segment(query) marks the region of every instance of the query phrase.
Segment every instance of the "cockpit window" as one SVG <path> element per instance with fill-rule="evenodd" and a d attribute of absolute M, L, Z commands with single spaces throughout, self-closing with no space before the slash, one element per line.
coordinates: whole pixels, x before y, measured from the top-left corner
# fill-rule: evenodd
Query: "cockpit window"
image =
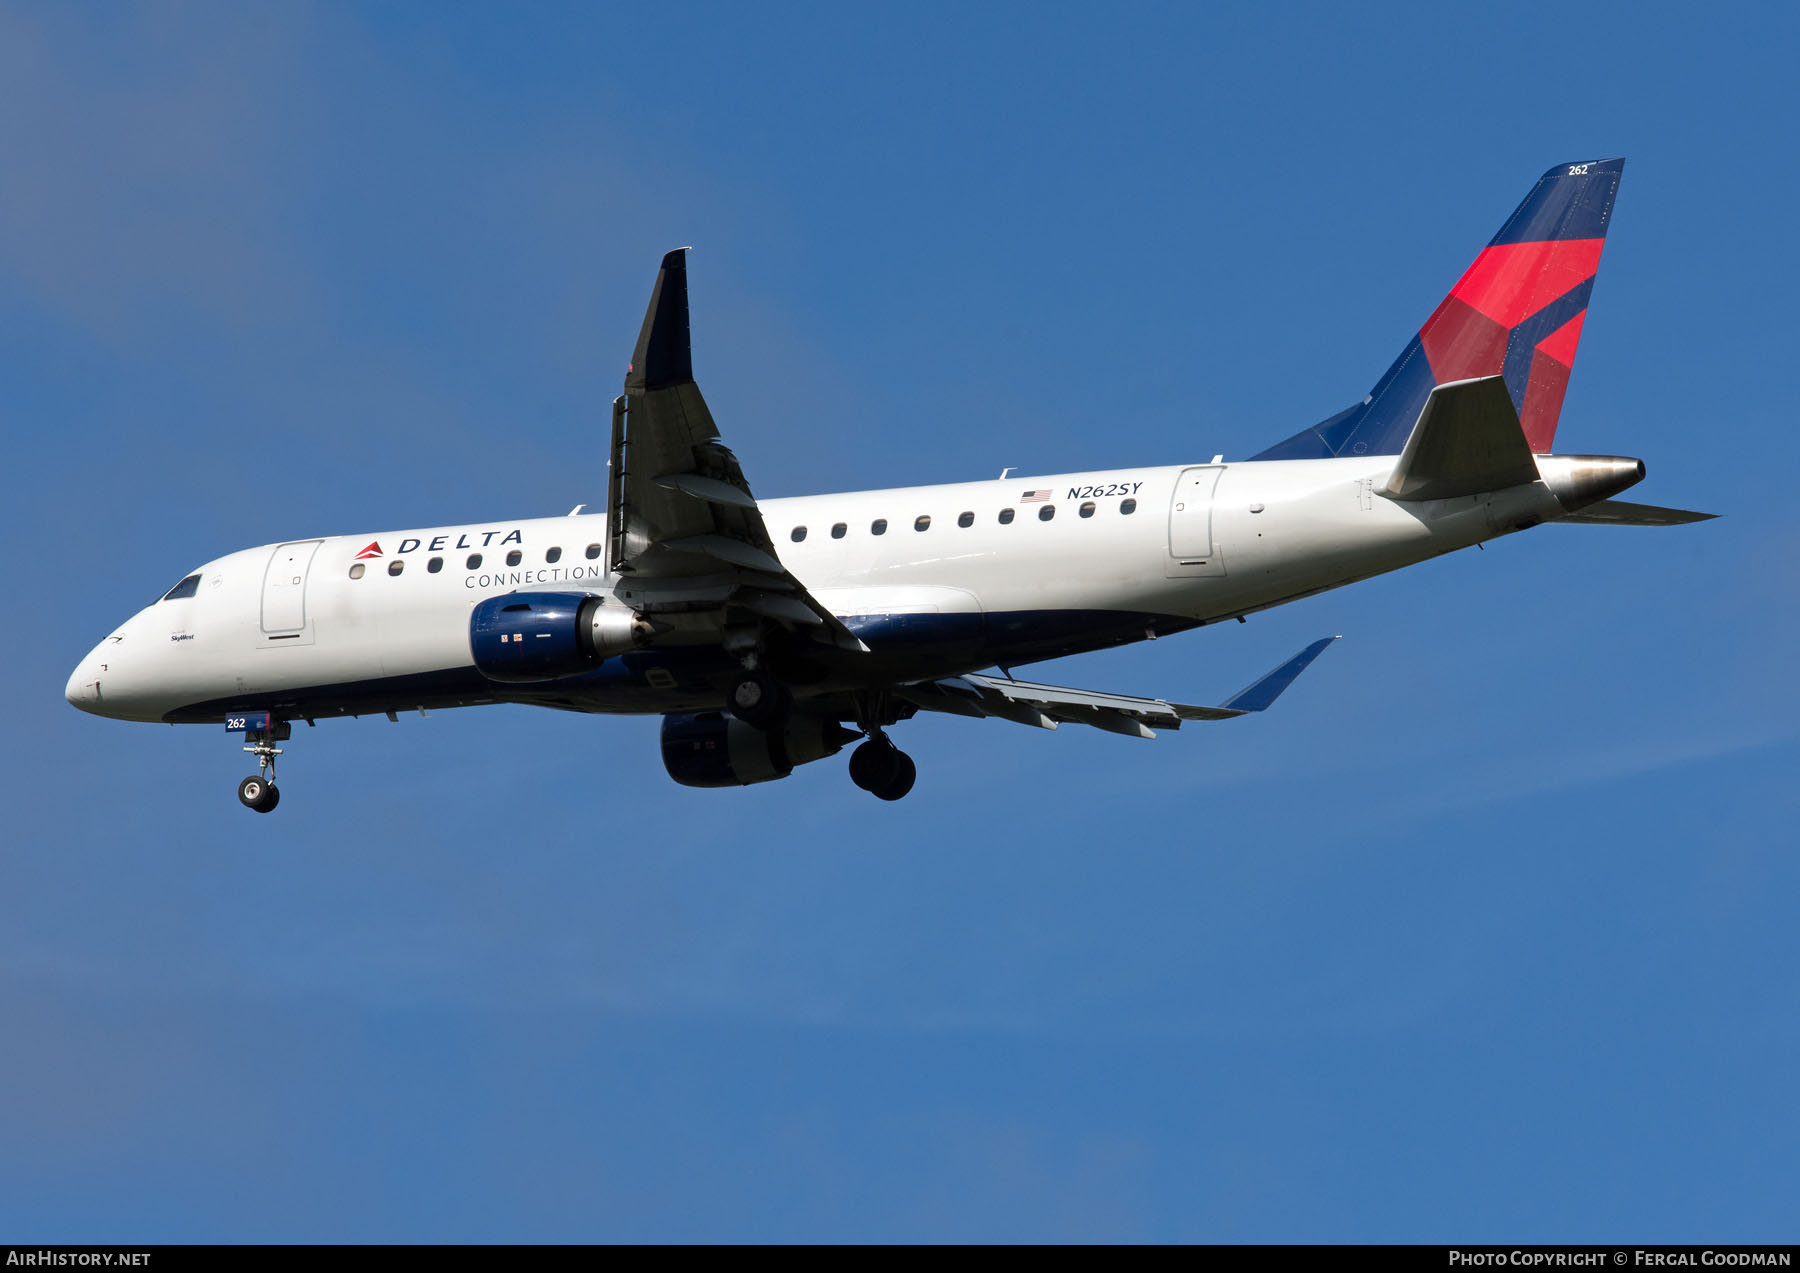
<path fill-rule="evenodd" d="M 186 577 L 166 593 L 161 599 L 165 601 L 194 597 L 197 593 L 198 587 L 202 576 L 198 573 Z"/>

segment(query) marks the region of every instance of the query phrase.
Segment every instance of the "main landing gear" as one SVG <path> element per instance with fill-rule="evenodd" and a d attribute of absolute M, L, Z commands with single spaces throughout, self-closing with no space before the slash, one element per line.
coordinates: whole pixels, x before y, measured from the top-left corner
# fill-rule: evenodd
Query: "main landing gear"
<path fill-rule="evenodd" d="M 279 791 L 274 782 L 274 760 L 283 751 L 276 743 L 291 737 L 291 725 L 285 721 L 272 723 L 269 728 L 246 731 L 246 745 L 243 750 L 256 756 L 259 762 L 260 775 L 245 778 L 238 786 L 238 798 L 243 805 L 259 813 L 268 813 L 276 807 L 279 801 Z"/>
<path fill-rule="evenodd" d="M 736 624 L 726 631 L 722 643 L 724 650 L 740 659 L 740 669 L 734 676 L 727 690 L 726 707 L 734 717 L 766 733 L 774 733 L 784 728 L 792 701 L 791 691 L 767 668 L 764 626 L 758 623 Z"/>
<path fill-rule="evenodd" d="M 732 715 L 750 725 L 766 732 L 779 729 L 785 720 L 791 703 L 791 693 L 759 661 L 744 668 L 733 682 L 727 694 L 727 704 Z"/>
<path fill-rule="evenodd" d="M 771 747 L 782 749 L 782 734 L 787 730 L 794 697 L 788 687 L 771 673 L 765 662 L 760 630 L 746 628 L 727 636 L 726 649 L 739 655 L 742 664 L 727 688 L 726 707 L 733 717 L 771 736 Z M 860 695 L 857 722 L 867 738 L 853 751 L 849 763 L 850 778 L 859 787 L 886 801 L 897 801 L 909 793 L 916 783 L 916 763 L 889 740 L 882 727 L 912 714 L 912 708 L 897 711 L 885 695 Z"/>
<path fill-rule="evenodd" d="M 855 785 L 885 801 L 897 801 L 909 793 L 916 782 L 917 770 L 912 758 L 897 748 L 878 728 L 852 753 L 849 763 L 849 774 Z"/>
<path fill-rule="evenodd" d="M 851 754 L 848 766 L 850 779 L 858 787 L 888 802 L 900 800 L 912 790 L 917 778 L 917 768 L 912 758 L 897 748 L 885 732 L 885 728 L 911 717 L 917 709 L 891 695 L 879 692 L 866 692 L 857 697 L 856 723 L 866 738 Z"/>

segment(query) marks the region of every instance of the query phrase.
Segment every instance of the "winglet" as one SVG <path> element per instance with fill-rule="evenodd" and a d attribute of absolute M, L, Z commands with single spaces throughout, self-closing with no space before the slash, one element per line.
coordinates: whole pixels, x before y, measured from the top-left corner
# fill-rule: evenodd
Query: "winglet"
<path fill-rule="evenodd" d="M 1324 650 L 1340 637 L 1334 636 L 1318 640 L 1222 704 L 1220 708 L 1240 712 L 1256 712 L 1266 710 Z"/>
<path fill-rule="evenodd" d="M 692 370 L 685 258 L 686 247 L 667 253 L 663 258 L 625 381 L 627 394 L 692 382 Z"/>

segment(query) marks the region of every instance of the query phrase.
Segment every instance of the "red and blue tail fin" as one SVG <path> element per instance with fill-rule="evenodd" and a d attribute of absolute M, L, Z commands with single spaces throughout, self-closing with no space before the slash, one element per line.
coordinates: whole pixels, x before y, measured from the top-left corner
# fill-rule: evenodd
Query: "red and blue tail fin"
<path fill-rule="evenodd" d="M 1433 388 L 1451 382 L 1502 374 L 1533 453 L 1550 452 L 1625 160 L 1621 159 L 1558 165 L 1545 174 L 1362 402 L 1252 457 L 1260 461 L 1400 453 Z"/>

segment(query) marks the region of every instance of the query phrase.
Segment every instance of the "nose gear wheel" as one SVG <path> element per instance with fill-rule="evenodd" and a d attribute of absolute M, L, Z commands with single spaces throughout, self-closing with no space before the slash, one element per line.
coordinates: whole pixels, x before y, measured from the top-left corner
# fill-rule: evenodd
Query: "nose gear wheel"
<path fill-rule="evenodd" d="M 279 791 L 273 784 L 261 776 L 251 776 L 244 779 L 239 785 L 238 798 L 245 806 L 259 813 L 267 813 L 275 808 L 279 800 Z"/>
<path fill-rule="evenodd" d="M 267 728 L 247 731 L 244 751 L 256 757 L 259 763 L 259 774 L 245 779 L 239 784 L 238 797 L 241 803 L 256 812 L 267 813 L 273 810 L 279 802 L 279 792 L 274 782 L 275 759 L 283 750 L 277 743 L 291 737 L 291 726 L 286 721 L 276 721 Z"/>

